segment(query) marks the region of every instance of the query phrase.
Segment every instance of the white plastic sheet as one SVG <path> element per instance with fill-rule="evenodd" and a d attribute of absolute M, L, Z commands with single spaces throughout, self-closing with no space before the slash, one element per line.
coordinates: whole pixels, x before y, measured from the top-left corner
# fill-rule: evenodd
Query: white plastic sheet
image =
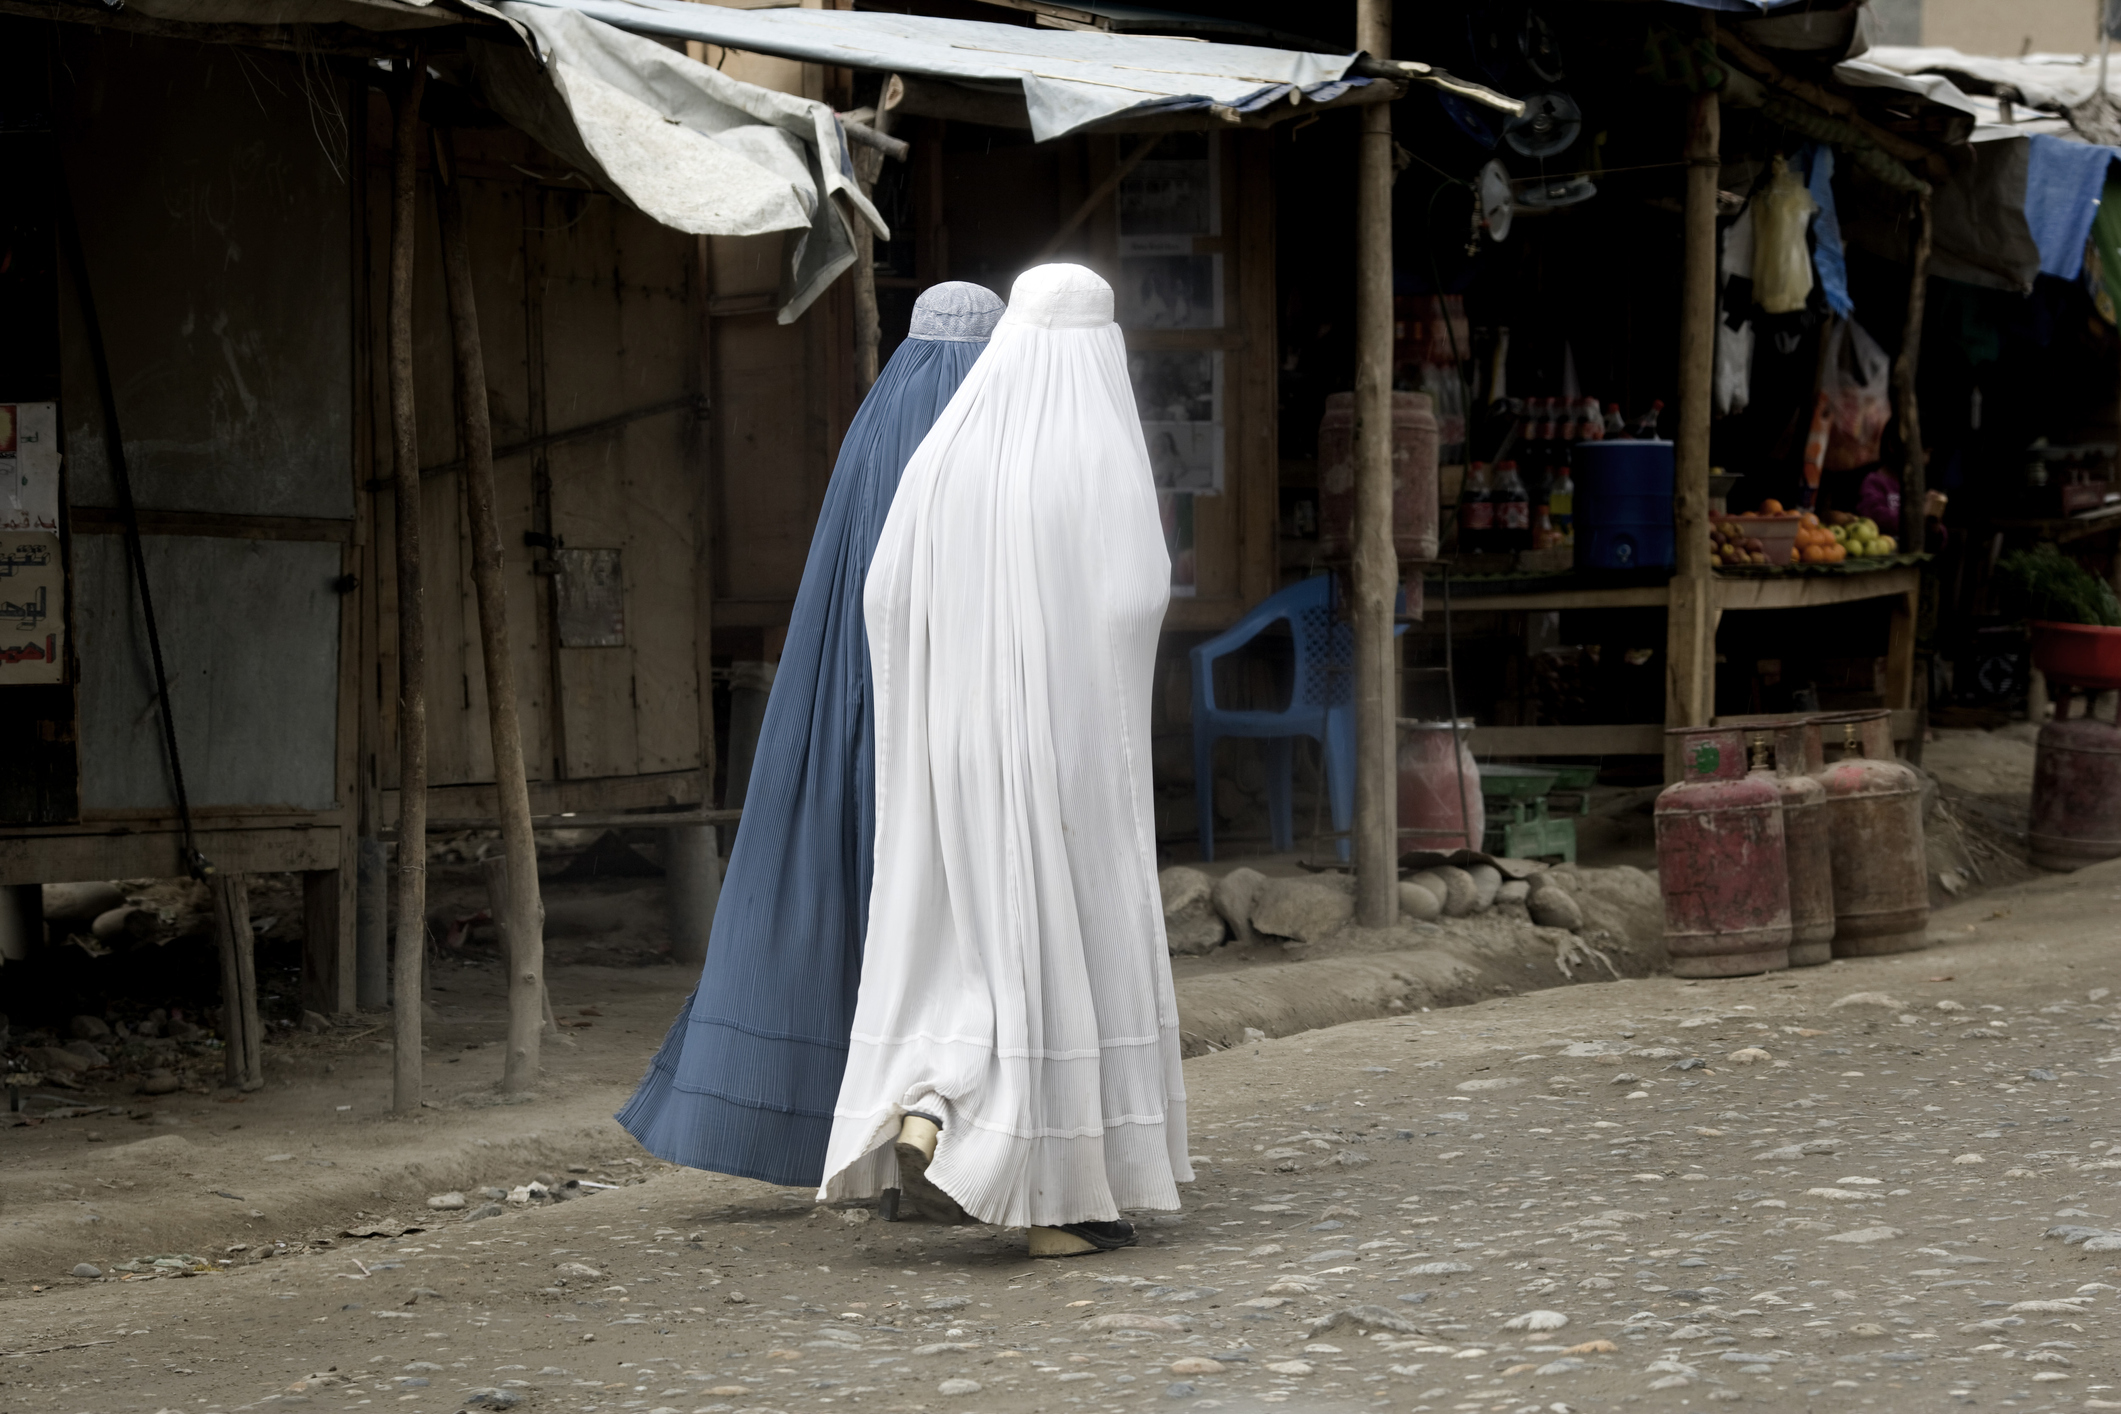
<path fill-rule="evenodd" d="M 746 9 L 676 0 L 534 0 L 537 5 L 561 6 L 636 31 L 696 39 L 742 50 L 825 64 L 1022 87 L 1035 140 L 1043 142 L 1123 113 L 1201 109 L 1213 104 L 1245 111 L 1288 98 L 1293 88 L 1318 101 L 1337 96 L 1354 53 L 1336 55 L 1150 36 L 1086 32 L 873 11 L 798 8 Z M 503 8 L 514 16 L 530 6 L 513 2 Z"/>
<path fill-rule="evenodd" d="M 473 40 L 471 49 L 482 94 L 492 108 L 594 180 L 663 225 L 693 234 L 748 235 L 795 230 L 782 272 L 780 322 L 790 323 L 854 260 L 854 242 L 842 204 L 888 239 L 888 230 L 854 180 L 843 131 L 829 105 L 735 80 L 658 43 L 572 11 L 510 1 L 497 10 L 536 40 L 538 54 L 506 41 Z"/>

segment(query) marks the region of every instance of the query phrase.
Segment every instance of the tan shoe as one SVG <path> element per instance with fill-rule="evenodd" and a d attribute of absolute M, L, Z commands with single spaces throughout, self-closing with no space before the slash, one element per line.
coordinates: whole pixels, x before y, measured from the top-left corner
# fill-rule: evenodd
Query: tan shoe
<path fill-rule="evenodd" d="M 899 1170 L 903 1206 L 932 1221 L 955 1224 L 969 1220 L 960 1205 L 926 1178 L 927 1167 L 933 1159 L 941 1128 L 935 1119 L 924 1114 L 910 1113 L 903 1118 L 895 1149 Z"/>
<path fill-rule="evenodd" d="M 1137 1238 L 1132 1224 L 1123 1221 L 1107 1222 L 1092 1221 L 1053 1227 L 1032 1226 L 1027 1233 L 1028 1255 L 1034 1258 L 1075 1256 L 1135 1245 Z"/>

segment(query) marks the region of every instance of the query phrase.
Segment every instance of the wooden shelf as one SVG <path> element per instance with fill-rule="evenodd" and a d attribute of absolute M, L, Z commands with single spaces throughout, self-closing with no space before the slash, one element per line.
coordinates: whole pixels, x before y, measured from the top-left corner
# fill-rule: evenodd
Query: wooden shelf
<path fill-rule="evenodd" d="M 1919 572 L 1911 564 L 1860 574 L 1767 576 L 1711 575 L 1710 584 L 1713 605 L 1719 612 L 1817 607 L 1913 593 L 1919 585 Z M 1669 585 L 1639 585 L 1614 588 L 1571 588 L 1535 590 L 1518 593 L 1468 595 L 1453 592 L 1453 613 L 1490 612 L 1524 612 L 1666 606 L 1670 597 Z"/>

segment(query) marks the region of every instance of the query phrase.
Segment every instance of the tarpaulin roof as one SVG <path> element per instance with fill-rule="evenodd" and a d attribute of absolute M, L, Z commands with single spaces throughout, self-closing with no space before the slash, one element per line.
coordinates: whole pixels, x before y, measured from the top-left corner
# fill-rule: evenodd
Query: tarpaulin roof
<path fill-rule="evenodd" d="M 2018 57 L 1979 56 L 1944 47 L 1873 46 L 1862 57 L 1871 64 L 1903 74 L 1939 74 L 1981 87 L 2014 91 L 2018 101 L 2033 107 L 2059 112 L 2080 105 L 2099 91 L 2098 64 L 2095 55 L 2034 53 Z M 2109 93 L 2121 94 L 2121 62 L 2110 67 Z"/>
<path fill-rule="evenodd" d="M 842 124 L 828 105 L 737 80 L 664 46 L 571 11 L 503 1 L 496 11 L 534 39 L 536 55 L 514 40 L 472 39 L 469 49 L 481 95 L 495 111 L 652 219 L 692 234 L 743 235 L 801 231 L 788 245 L 781 274 L 779 322 L 790 323 L 856 258 L 849 218 L 867 221 L 882 238 L 890 232 L 854 179 Z"/>
<path fill-rule="evenodd" d="M 576 11 L 627 30 L 709 42 L 730 48 L 823 64 L 943 78 L 980 86 L 1021 86 L 1035 140 L 1046 141 L 1113 118 L 1226 108 L 1243 114 L 1301 94 L 1309 100 L 1325 102 L 1368 80 L 1346 77 L 1358 54 L 1335 55 L 1161 37 L 1061 30 L 880 12 L 792 8 L 745 10 L 681 0 L 529 0 L 534 4 Z"/>

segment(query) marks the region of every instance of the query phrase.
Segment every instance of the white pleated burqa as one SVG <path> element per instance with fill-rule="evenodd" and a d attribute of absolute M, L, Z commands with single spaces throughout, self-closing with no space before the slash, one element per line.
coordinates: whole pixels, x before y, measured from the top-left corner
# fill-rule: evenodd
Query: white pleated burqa
<path fill-rule="evenodd" d="M 825 1199 L 865 1197 L 898 1184 L 892 1143 L 909 1109 L 940 1118 L 943 1131 L 926 1177 L 980 1221 L 1015 1226 L 1116 1219 L 1121 1209 L 1174 1209 L 1189 1170 L 1177 1020 L 1156 875 L 1149 724 L 1153 660 L 1169 591 L 1170 565 L 1109 285 L 1078 265 L 1044 265 L 1021 275 L 990 345 L 906 467 L 865 585 L 877 732 L 875 869 L 859 999 L 825 1166 Z"/>

